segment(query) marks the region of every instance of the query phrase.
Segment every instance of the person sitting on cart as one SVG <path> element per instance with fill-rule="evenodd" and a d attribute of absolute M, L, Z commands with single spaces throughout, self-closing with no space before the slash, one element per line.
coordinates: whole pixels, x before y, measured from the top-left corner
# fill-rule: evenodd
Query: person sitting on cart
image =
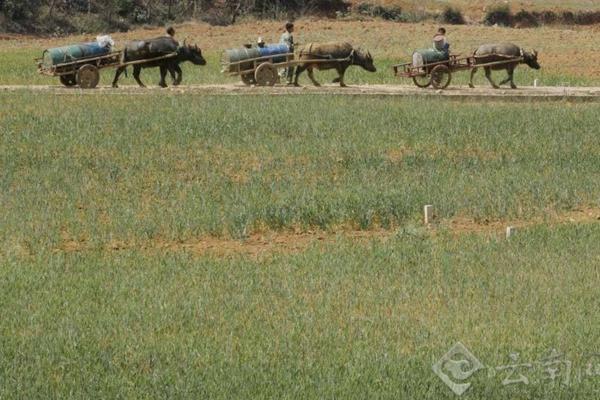
<path fill-rule="evenodd" d="M 178 41 L 175 38 L 175 29 L 171 26 L 169 26 L 166 30 L 167 36 L 173 38 L 177 44 L 178 45 L 179 45 Z"/>
<path fill-rule="evenodd" d="M 450 50 L 450 44 L 446 37 L 446 28 L 440 27 L 437 32 L 433 39 L 433 46 L 435 50 L 439 51 L 444 53 L 446 58 L 449 58 Z"/>
<path fill-rule="evenodd" d="M 262 48 L 264 48 L 266 44 L 263 38 L 261 37 L 259 37 L 257 41 L 257 47 Z"/>
<path fill-rule="evenodd" d="M 280 44 L 285 44 L 288 46 L 290 54 L 294 52 L 294 40 L 293 36 L 294 28 L 294 24 L 288 20 L 285 25 L 285 31 L 282 35 L 280 40 Z M 283 69 L 280 74 L 281 77 L 286 77 L 288 86 L 292 84 L 294 73 L 294 68 L 290 66 L 290 67 Z"/>

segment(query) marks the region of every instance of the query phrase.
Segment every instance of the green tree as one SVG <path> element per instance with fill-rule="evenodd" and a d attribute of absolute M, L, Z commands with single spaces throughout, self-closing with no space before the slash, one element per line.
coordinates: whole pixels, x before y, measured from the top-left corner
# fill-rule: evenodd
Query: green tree
<path fill-rule="evenodd" d="M 13 21 L 18 21 L 23 22 L 34 23 L 37 18 L 38 17 L 41 5 L 41 0 L 2 0 L 0 3 L 0 11 L 8 18 Z"/>

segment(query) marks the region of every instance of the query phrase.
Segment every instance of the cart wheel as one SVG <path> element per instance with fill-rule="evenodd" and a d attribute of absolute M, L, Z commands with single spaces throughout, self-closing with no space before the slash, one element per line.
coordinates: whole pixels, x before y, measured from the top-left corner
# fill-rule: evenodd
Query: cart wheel
<path fill-rule="evenodd" d="M 435 89 L 443 89 L 447 88 L 451 81 L 452 76 L 449 67 L 445 65 L 439 65 L 434 67 L 431 73 L 431 83 Z"/>
<path fill-rule="evenodd" d="M 64 86 L 69 87 L 75 86 L 77 83 L 76 76 L 75 74 L 72 74 L 68 75 L 62 75 L 59 77 L 60 81 Z"/>
<path fill-rule="evenodd" d="M 273 86 L 277 81 L 278 77 L 277 70 L 271 63 L 266 62 L 259 65 L 255 71 L 255 77 L 256 83 L 260 86 Z"/>
<path fill-rule="evenodd" d="M 430 86 L 432 82 L 431 83 L 432 80 L 431 75 L 424 71 L 421 74 L 413 76 L 413 81 L 416 86 L 422 88 L 426 88 Z"/>
<path fill-rule="evenodd" d="M 241 79 L 244 84 L 249 86 L 250 85 L 256 84 L 256 81 L 253 74 L 251 73 L 241 74 Z"/>
<path fill-rule="evenodd" d="M 77 82 L 80 88 L 87 89 L 92 89 L 96 87 L 99 82 L 100 76 L 98 69 L 96 66 L 90 64 L 86 64 L 78 69 L 77 74 Z"/>

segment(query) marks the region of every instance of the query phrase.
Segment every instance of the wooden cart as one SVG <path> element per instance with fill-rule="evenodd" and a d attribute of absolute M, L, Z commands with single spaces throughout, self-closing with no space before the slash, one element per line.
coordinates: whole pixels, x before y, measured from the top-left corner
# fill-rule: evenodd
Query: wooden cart
<path fill-rule="evenodd" d="M 506 60 L 477 64 L 477 57 L 473 56 L 459 58 L 459 55 L 450 55 L 449 59 L 433 63 L 425 64 L 422 66 L 414 66 L 413 63 L 407 63 L 397 64 L 392 66 L 395 76 L 403 77 L 412 79 L 415 85 L 421 88 L 425 88 L 432 86 L 436 89 L 444 89 L 448 87 L 451 82 L 453 73 L 458 71 L 471 70 L 475 68 L 482 68 L 523 61 L 523 57 L 515 57 L 505 56 Z"/>
<path fill-rule="evenodd" d="M 231 76 L 239 76 L 242 82 L 247 85 L 268 86 L 272 86 L 279 82 L 278 69 L 288 68 L 307 63 L 312 64 L 338 62 L 348 61 L 348 58 L 342 59 L 337 59 L 325 57 L 310 59 L 303 59 L 301 60 L 295 59 L 294 53 L 279 54 L 254 58 L 233 62 L 222 61 L 222 72 Z"/>
<path fill-rule="evenodd" d="M 231 76 L 239 76 L 244 84 L 249 85 L 268 86 L 272 86 L 279 81 L 278 69 L 283 68 L 288 68 L 294 64 L 294 53 L 285 53 L 283 54 L 273 55 L 249 59 L 233 62 L 222 61 L 222 72 Z"/>
<path fill-rule="evenodd" d="M 174 52 L 162 56 L 149 59 L 139 60 L 122 63 L 122 51 L 116 51 L 104 55 L 78 59 L 68 62 L 48 66 L 43 63 L 43 59 L 36 59 L 38 67 L 38 73 L 49 76 L 58 77 L 63 85 L 69 87 L 78 86 L 84 89 L 91 89 L 96 87 L 100 79 L 100 70 L 106 68 L 117 68 L 132 65 L 145 63 L 167 58 L 175 57 L 178 53 Z"/>

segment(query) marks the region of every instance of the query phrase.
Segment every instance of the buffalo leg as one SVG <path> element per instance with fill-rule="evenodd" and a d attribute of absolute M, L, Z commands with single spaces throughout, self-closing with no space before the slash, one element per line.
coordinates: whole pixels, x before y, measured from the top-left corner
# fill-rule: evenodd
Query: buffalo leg
<path fill-rule="evenodd" d="M 517 88 L 515 84 L 514 83 L 514 69 L 513 67 L 509 67 L 508 69 L 507 67 L 507 74 L 508 74 L 507 78 L 500 83 L 500 85 L 507 84 L 509 81 L 512 89 L 516 89 Z"/>
<path fill-rule="evenodd" d="M 337 83 L 339 82 L 341 87 L 345 87 L 347 86 L 344 81 L 345 72 L 347 68 L 348 67 L 338 66 L 336 69 L 338 73 L 339 76 L 333 80 L 333 83 Z"/>
<path fill-rule="evenodd" d="M 181 77 L 178 78 L 177 74 L 178 72 L 177 71 L 179 70 L 179 74 L 181 74 L 181 70 L 177 64 L 173 62 L 171 63 L 164 64 L 171 77 L 173 84 L 173 85 L 177 85 L 181 82 Z"/>
<path fill-rule="evenodd" d="M 179 65 L 174 65 L 172 70 L 171 72 L 172 78 L 175 73 L 174 81 L 173 84 L 175 85 L 179 85 L 182 81 L 182 71 Z"/>
<path fill-rule="evenodd" d="M 470 88 L 474 88 L 475 87 L 473 83 L 473 79 L 478 69 L 477 68 L 473 68 L 471 71 L 470 78 L 469 86 Z"/>
<path fill-rule="evenodd" d="M 301 73 L 305 70 L 306 70 L 306 66 L 304 65 L 298 65 L 295 72 L 295 76 L 293 84 L 296 86 L 299 86 L 298 80 Z"/>
<path fill-rule="evenodd" d="M 332 83 L 340 83 L 342 80 L 341 75 L 342 77 L 343 72 L 341 71 L 339 67 L 337 67 L 335 68 L 338 73 L 338 77 L 334 78 L 332 81 Z"/>
<path fill-rule="evenodd" d="M 175 70 L 173 66 L 168 66 L 167 68 L 167 72 L 168 70 L 170 77 L 171 75 L 172 83 L 173 85 L 177 85 L 177 78 Z"/>
<path fill-rule="evenodd" d="M 510 71 L 510 78 L 511 88 L 513 89 L 517 89 L 517 87 L 515 83 L 514 82 L 514 69 L 513 67 Z"/>
<path fill-rule="evenodd" d="M 313 72 L 313 68 L 312 67 L 308 67 L 307 70 L 308 75 L 310 80 L 311 80 L 315 87 L 316 86 L 321 86 L 319 82 L 315 80 Z"/>
<path fill-rule="evenodd" d="M 494 89 L 498 89 L 499 87 L 493 80 L 491 75 L 491 71 L 492 71 L 490 67 L 485 67 L 485 73 L 486 77 L 491 84 Z"/>
<path fill-rule="evenodd" d="M 133 70 L 133 76 L 136 81 L 140 87 L 146 87 L 140 79 L 140 73 L 142 68 L 138 65 L 134 65 Z"/>
<path fill-rule="evenodd" d="M 507 77 L 499 83 L 499 86 L 503 85 L 509 82 L 511 78 L 510 77 L 510 69 L 508 68 L 506 69 L 507 73 Z"/>
<path fill-rule="evenodd" d="M 126 69 L 126 67 L 119 67 L 116 71 L 115 76 L 112 83 L 112 87 L 114 88 L 118 88 L 118 80 L 120 76 Z"/>
<path fill-rule="evenodd" d="M 506 78 L 505 83 L 510 81 L 510 85 L 511 89 L 516 89 L 517 87 L 517 85 L 515 85 L 515 69 L 514 67 L 510 67 L 505 71 L 508 72 L 508 78 Z"/>
<path fill-rule="evenodd" d="M 160 66 L 160 77 L 159 86 L 166 89 L 167 85 L 165 80 L 167 72 L 167 67 L 165 66 Z"/>

